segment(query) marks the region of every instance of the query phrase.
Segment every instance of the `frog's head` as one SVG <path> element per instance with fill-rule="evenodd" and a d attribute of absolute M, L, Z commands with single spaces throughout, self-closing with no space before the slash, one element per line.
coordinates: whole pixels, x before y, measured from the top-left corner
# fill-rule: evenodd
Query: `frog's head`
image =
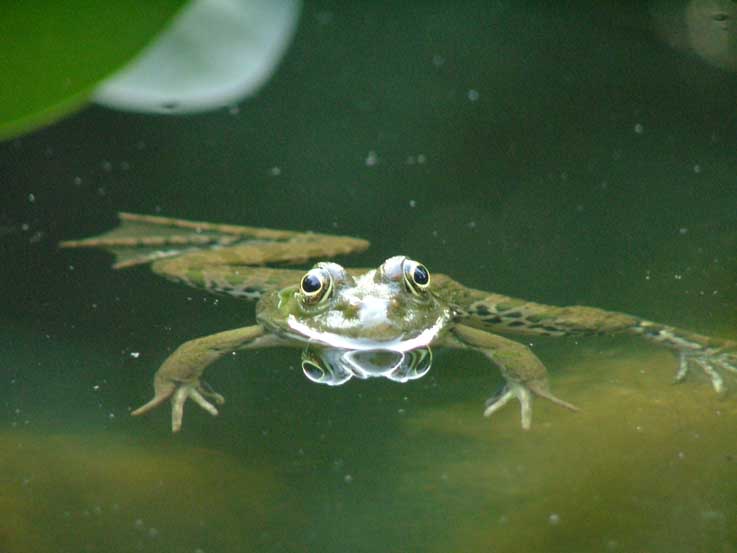
<path fill-rule="evenodd" d="M 407 351 L 429 345 L 442 333 L 452 319 L 452 309 L 432 293 L 430 273 L 423 264 L 403 256 L 396 256 L 386 260 L 380 267 L 361 274 L 350 273 L 341 266 L 331 262 L 319 262 L 303 276 L 299 283 L 265 297 L 260 304 L 257 316 L 260 323 L 274 332 L 289 338 L 350 350 L 385 349 L 396 351 Z"/>

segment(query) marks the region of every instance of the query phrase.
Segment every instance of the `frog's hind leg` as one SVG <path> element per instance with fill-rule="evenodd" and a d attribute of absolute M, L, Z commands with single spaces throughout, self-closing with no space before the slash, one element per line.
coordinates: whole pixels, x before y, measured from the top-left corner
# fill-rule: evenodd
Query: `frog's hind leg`
<path fill-rule="evenodd" d="M 113 268 L 118 269 L 151 262 L 158 259 L 180 255 L 191 251 L 229 245 L 240 239 L 242 235 L 234 233 L 228 225 L 219 226 L 206 223 L 198 223 L 176 219 L 125 213 L 119 213 L 119 226 L 103 234 L 85 239 L 64 241 L 59 246 L 66 248 L 104 248 L 115 256 Z"/>
<path fill-rule="evenodd" d="M 200 251 L 229 249 L 232 253 L 227 256 L 223 255 L 218 261 L 227 263 L 258 264 L 272 261 L 279 262 L 297 262 L 321 255 L 326 256 L 360 251 L 368 247 L 368 242 L 360 239 L 312 233 L 203 222 L 129 213 L 119 213 L 119 226 L 110 231 L 90 238 L 61 242 L 61 248 L 97 247 L 109 250 L 115 257 L 113 268 L 119 269 Z"/>

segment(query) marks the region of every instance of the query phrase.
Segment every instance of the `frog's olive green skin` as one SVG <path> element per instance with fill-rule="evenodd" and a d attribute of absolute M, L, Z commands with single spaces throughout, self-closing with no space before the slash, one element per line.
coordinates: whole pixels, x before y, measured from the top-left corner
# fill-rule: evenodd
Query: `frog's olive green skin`
<path fill-rule="evenodd" d="M 258 301 L 256 309 L 257 324 L 187 341 L 167 358 L 154 377 L 155 397 L 132 414 L 145 413 L 172 398 L 172 430 L 181 429 L 184 402 L 190 398 L 214 416 L 218 412 L 209 400 L 222 405 L 224 398 L 204 386 L 199 379 L 207 365 L 232 351 L 279 346 L 334 348 L 345 351 L 385 349 L 401 353 L 433 345 L 477 350 L 498 365 L 508 383 L 502 393 L 489 400 L 484 415 L 490 415 L 515 397 L 521 404 L 523 429 L 531 424 L 531 397 L 537 396 L 574 410 L 573 406 L 553 396 L 548 389 L 546 368 L 529 347 L 488 331 L 534 335 L 636 334 L 674 350 L 681 361 L 675 380 L 682 381 L 691 367 L 699 367 L 709 378 L 718 394 L 725 390 L 719 370 L 737 373 L 737 342 L 715 339 L 622 313 L 581 306 L 559 307 L 539 304 L 466 287 L 444 275 L 427 273 L 423 266 L 403 256 L 391 257 L 376 269 L 347 269 L 326 260 L 332 256 L 365 250 L 369 242 L 349 237 L 198 222 L 122 213 L 120 226 L 100 236 L 61 244 L 65 247 L 103 247 L 116 254 L 116 268 L 151 262 L 153 271 L 171 280 L 211 292 Z M 262 267 L 268 263 L 301 263 L 314 258 L 326 259 L 309 271 Z"/>

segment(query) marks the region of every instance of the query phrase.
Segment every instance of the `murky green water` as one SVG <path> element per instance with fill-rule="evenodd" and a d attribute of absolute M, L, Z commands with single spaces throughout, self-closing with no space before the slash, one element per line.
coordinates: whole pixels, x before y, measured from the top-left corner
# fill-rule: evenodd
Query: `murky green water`
<path fill-rule="evenodd" d="M 149 397 L 151 374 L 172 349 L 191 337 L 253 323 L 253 306 L 175 286 L 141 268 L 112 273 L 105 253 L 56 250 L 57 241 L 101 232 L 113 226 L 117 210 L 164 214 L 186 218 L 350 234 L 371 239 L 372 249 L 343 261 L 364 267 L 403 252 L 470 285 L 551 304 L 584 304 L 622 311 L 716 335 L 737 338 L 737 75 L 704 62 L 698 53 L 672 49 L 652 32 L 645 6 L 617 4 L 589 9 L 572 2 L 554 10 L 530 3 L 480 2 L 452 3 L 318 2 L 305 7 L 296 40 L 275 77 L 258 96 L 234 110 L 196 117 L 166 118 L 121 114 L 94 107 L 50 129 L 1 146 L 0 337 L 0 549 L 3 553 L 95 551 L 219 552 L 272 551 L 656 552 L 737 551 L 737 378 L 727 379 L 732 391 L 720 400 L 698 373 L 678 387 L 670 384 L 677 362 L 668 352 L 632 338 L 533 339 L 534 349 L 550 368 L 555 393 L 583 408 L 577 415 L 536 402 L 532 431 L 521 432 L 516 407 L 484 420 L 482 403 L 503 381 L 481 356 L 440 350 L 429 375 L 416 382 L 354 381 L 336 389 L 314 384 L 302 376 L 294 349 L 241 353 L 210 368 L 207 380 L 229 399 L 217 419 L 189 406 L 182 434 L 170 436 L 166 410 L 135 420 L 127 412 Z"/>

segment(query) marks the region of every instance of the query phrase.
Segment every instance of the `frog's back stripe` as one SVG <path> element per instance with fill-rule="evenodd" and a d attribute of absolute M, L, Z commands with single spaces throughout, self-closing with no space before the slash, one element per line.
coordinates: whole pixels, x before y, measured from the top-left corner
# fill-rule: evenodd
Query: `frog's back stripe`
<path fill-rule="evenodd" d="M 114 268 L 118 269 L 169 258 L 192 255 L 199 251 L 215 250 L 236 247 L 237 251 L 222 255 L 222 262 L 228 264 L 258 264 L 271 262 L 298 263 L 314 258 L 360 251 L 369 246 L 366 240 L 313 233 L 191 221 L 157 216 L 119 213 L 120 224 L 112 230 L 95 237 L 62 242 L 61 247 L 71 248 L 96 247 L 106 249 L 115 256 Z M 196 255 L 189 260 L 197 264 Z"/>

